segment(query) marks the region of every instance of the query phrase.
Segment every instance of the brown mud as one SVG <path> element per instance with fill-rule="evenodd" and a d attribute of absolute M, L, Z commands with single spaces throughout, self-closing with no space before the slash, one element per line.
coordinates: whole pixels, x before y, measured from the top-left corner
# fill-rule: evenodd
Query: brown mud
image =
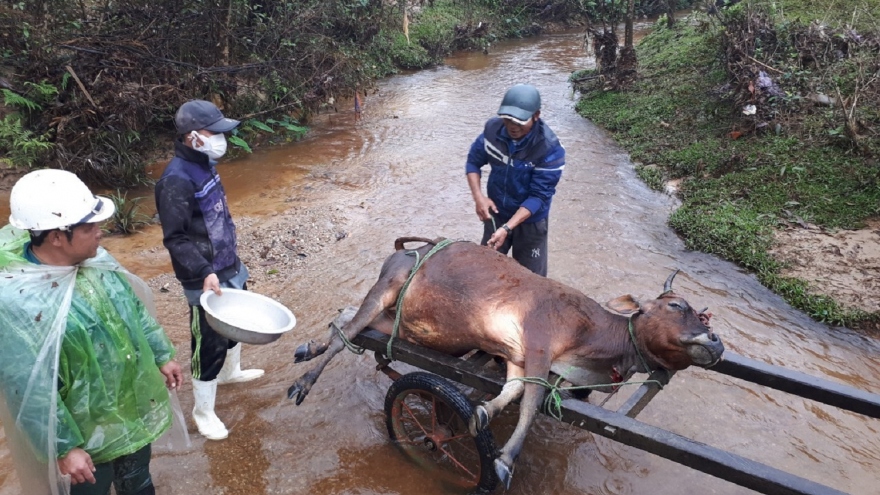
<path fill-rule="evenodd" d="M 847 307 L 870 312 L 880 312 L 880 219 L 872 219 L 862 230 L 847 230 L 829 231 L 813 225 L 792 226 L 776 232 L 774 246 L 771 252 L 774 258 L 786 264 L 786 268 L 780 273 L 784 276 L 794 277 L 809 282 L 811 293 L 827 296 Z"/>

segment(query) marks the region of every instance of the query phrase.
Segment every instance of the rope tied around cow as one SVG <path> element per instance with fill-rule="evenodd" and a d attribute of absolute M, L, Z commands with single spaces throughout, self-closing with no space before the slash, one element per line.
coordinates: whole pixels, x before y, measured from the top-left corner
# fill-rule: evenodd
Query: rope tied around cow
<path fill-rule="evenodd" d="M 451 244 L 458 241 L 446 238 L 442 240 L 435 245 L 424 257 L 420 258 L 418 251 L 412 250 L 405 254 L 416 257 L 416 262 L 412 268 L 408 277 L 400 291 L 396 303 L 396 312 L 392 332 L 387 345 L 386 356 L 389 360 L 393 360 L 392 351 L 392 345 L 397 336 L 398 338 L 400 321 L 402 310 L 402 302 L 408 288 L 417 271 L 430 257 Z"/>
<path fill-rule="evenodd" d="M 652 383 L 656 385 L 662 390 L 664 385 L 659 381 L 651 379 L 642 381 L 630 381 L 614 383 L 561 387 L 560 383 L 566 379 L 560 375 L 554 383 L 550 383 L 548 380 L 538 377 L 532 377 L 512 378 L 515 380 L 539 385 L 548 388 L 549 392 L 545 398 L 544 403 L 544 408 L 548 414 L 560 421 L 562 420 L 562 400 L 561 391 L 582 390 L 589 390 L 612 387 L 614 391 L 607 397 L 609 398 L 619 390 L 619 387 L 625 385 L 638 385 Z M 633 322 L 635 314 L 628 316 L 628 333 L 631 341 L 642 366 L 646 373 L 650 374 L 654 371 L 649 366 L 637 344 Z"/>
<path fill-rule="evenodd" d="M 366 351 L 365 347 L 358 346 L 352 342 L 347 338 L 342 330 L 334 321 L 329 325 L 335 330 L 345 346 L 348 350 L 357 355 L 362 355 Z"/>
<path fill-rule="evenodd" d="M 628 317 L 628 332 L 632 343 L 644 369 L 649 373 L 653 371 L 648 365 L 640 350 L 635 337 L 635 332 L 634 328 L 633 319 L 638 313 L 634 313 Z M 662 390 L 662 384 L 661 387 Z"/>
<path fill-rule="evenodd" d="M 531 377 L 513 378 L 513 380 L 540 385 L 548 389 L 549 393 L 544 400 L 544 407 L 548 414 L 557 420 L 562 421 L 562 399 L 561 391 L 579 390 L 590 389 L 588 390 L 598 389 L 604 387 L 615 387 L 614 394 L 620 386 L 627 385 L 639 385 L 649 383 L 655 384 L 662 389 L 664 384 L 656 380 L 630 381 L 619 383 L 613 383 L 566 387 L 558 385 L 566 379 L 560 376 L 554 383 L 550 383 L 548 380 L 537 377 Z"/>

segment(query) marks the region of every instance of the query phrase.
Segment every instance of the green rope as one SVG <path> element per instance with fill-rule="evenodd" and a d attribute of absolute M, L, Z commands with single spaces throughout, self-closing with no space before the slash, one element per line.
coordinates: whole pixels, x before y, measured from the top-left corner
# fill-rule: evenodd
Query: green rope
<path fill-rule="evenodd" d="M 423 265 L 425 261 L 437 252 L 451 244 L 458 241 L 448 239 L 444 239 L 438 243 L 421 259 L 417 251 L 411 251 L 405 254 L 416 256 L 416 262 L 412 268 L 408 277 L 401 289 L 398 296 L 396 304 L 396 313 L 392 333 L 387 345 L 386 355 L 389 360 L 393 360 L 392 351 L 392 345 L 394 340 L 398 337 L 400 320 L 402 312 L 402 302 L 409 285 L 418 269 Z"/>
<path fill-rule="evenodd" d="M 633 320 L 635 313 L 630 315 L 628 319 L 628 329 L 631 340 L 643 367 L 647 373 L 653 372 L 647 363 L 640 350 L 635 337 L 634 333 L 634 329 Z"/>
<path fill-rule="evenodd" d="M 548 389 L 550 393 L 545 397 L 544 404 L 545 408 L 551 416 L 558 420 L 562 421 L 562 400 L 561 391 L 579 390 L 588 389 L 592 390 L 604 387 L 616 387 L 626 385 L 637 385 L 649 383 L 653 383 L 657 385 L 662 389 L 664 384 L 656 380 L 630 381 L 619 383 L 598 384 L 590 385 L 562 387 L 558 385 L 565 379 L 560 376 L 555 383 L 551 383 L 547 380 L 537 377 L 533 377 L 513 378 L 513 380 L 540 385 Z"/>
<path fill-rule="evenodd" d="M 548 389 L 549 392 L 544 401 L 544 407 L 553 418 L 562 421 L 562 399 L 560 391 L 564 391 L 588 389 L 591 390 L 606 387 L 618 387 L 624 385 L 631 385 L 652 383 L 657 385 L 662 391 L 663 383 L 657 380 L 652 379 L 641 381 L 630 381 L 619 383 L 599 384 L 578 386 L 562 387 L 558 385 L 566 378 L 559 376 L 555 383 L 551 383 L 547 380 L 539 377 L 533 377 L 513 378 L 513 380 L 540 385 Z M 632 343 L 643 366 L 647 373 L 653 373 L 640 351 L 635 338 L 632 314 L 628 319 L 628 330 Z"/>
<path fill-rule="evenodd" d="M 334 322 L 330 324 L 337 332 L 340 338 L 343 342 L 346 348 L 353 353 L 357 355 L 361 355 L 365 352 L 366 348 L 358 346 L 351 342 L 345 335 L 341 328 L 339 327 Z"/>

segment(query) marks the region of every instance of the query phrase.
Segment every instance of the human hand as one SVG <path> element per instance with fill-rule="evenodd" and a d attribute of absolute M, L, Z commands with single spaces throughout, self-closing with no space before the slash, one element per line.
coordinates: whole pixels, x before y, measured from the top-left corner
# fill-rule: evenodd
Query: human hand
<path fill-rule="evenodd" d="M 160 372 L 164 375 L 167 388 L 174 390 L 182 384 L 183 380 L 182 370 L 179 364 L 172 360 L 159 368 Z"/>
<path fill-rule="evenodd" d="M 212 291 L 217 295 L 222 295 L 219 279 L 214 272 L 206 277 L 203 283 L 203 292 Z"/>
<path fill-rule="evenodd" d="M 492 235 L 487 242 L 488 247 L 490 247 L 496 250 L 500 249 L 503 245 L 506 239 L 508 234 L 507 230 L 503 228 L 498 228 Z"/>
<path fill-rule="evenodd" d="M 475 209 L 479 219 L 484 222 L 490 220 L 492 217 L 491 212 L 498 213 L 498 210 L 495 204 L 492 200 L 485 196 L 482 196 L 475 200 Z"/>
<path fill-rule="evenodd" d="M 57 461 L 59 469 L 62 475 L 70 475 L 72 485 L 88 482 L 94 484 L 96 480 L 93 473 L 97 470 L 96 469 L 89 454 L 81 448 L 74 448 Z"/>

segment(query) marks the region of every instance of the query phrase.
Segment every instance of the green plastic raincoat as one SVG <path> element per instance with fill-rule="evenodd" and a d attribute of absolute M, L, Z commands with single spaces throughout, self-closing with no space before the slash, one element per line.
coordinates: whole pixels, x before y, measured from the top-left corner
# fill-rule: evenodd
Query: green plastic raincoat
<path fill-rule="evenodd" d="M 0 387 L 3 424 L 22 479 L 34 476 L 43 479 L 38 489 L 43 493 L 65 493 L 56 464 L 47 460 L 60 458 L 76 446 L 85 449 L 96 465 L 132 453 L 155 440 L 171 426 L 172 414 L 164 377 L 158 369 L 174 357 L 174 347 L 154 318 L 149 288 L 139 279 L 126 271 L 104 250 L 100 248 L 97 256 L 71 268 L 33 264 L 24 259 L 24 248 L 29 238 L 27 232 L 7 226 L 0 230 Z"/>

